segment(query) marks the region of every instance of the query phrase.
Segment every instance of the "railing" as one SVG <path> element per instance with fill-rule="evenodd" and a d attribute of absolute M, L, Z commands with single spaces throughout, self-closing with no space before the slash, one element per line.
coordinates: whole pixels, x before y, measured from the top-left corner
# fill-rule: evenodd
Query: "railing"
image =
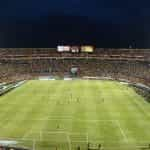
<path fill-rule="evenodd" d="M 59 53 L 56 48 L 17 48 L 19 49 L 13 48 L 10 48 L 6 49 L 2 49 L 3 51 L 2 55 L 0 55 L 0 60 L 23 60 L 28 59 L 26 60 L 39 59 L 48 59 L 55 58 L 57 57 L 61 59 L 68 58 L 87 58 L 106 59 L 129 60 L 133 60 L 150 61 L 150 49 L 106 49 L 102 48 L 98 49 L 99 48 L 95 49 L 94 53 Z"/>
<path fill-rule="evenodd" d="M 27 60 L 42 59 L 57 59 L 55 58 L 60 59 L 85 59 L 83 58 L 92 59 L 100 59 L 104 60 L 102 59 L 109 60 L 131 60 L 146 61 L 150 61 L 150 57 L 141 56 L 137 56 L 123 55 L 125 56 L 117 55 L 90 55 L 86 56 L 80 55 L 72 56 L 74 55 L 69 56 L 57 55 L 45 55 L 41 54 L 39 55 L 9 55 L 1 56 L 0 60 Z"/>

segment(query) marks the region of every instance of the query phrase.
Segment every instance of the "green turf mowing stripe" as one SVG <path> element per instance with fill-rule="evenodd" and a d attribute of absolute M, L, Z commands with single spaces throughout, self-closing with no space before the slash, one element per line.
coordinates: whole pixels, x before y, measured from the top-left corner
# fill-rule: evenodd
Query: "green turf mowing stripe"
<path fill-rule="evenodd" d="M 61 80 L 55 81 L 29 81 L 20 87 L 1 97 L 0 98 L 0 128 L 0 139 L 26 140 L 31 142 L 24 142 L 24 145 L 33 145 L 35 139 L 35 148 L 40 150 L 52 148 L 52 149 L 57 147 L 61 149 L 67 150 L 76 149 L 78 145 L 83 149 L 87 149 L 87 143 L 90 142 L 96 145 L 101 143 L 104 149 L 116 149 L 120 150 L 124 149 L 135 150 L 139 147 L 147 146 L 150 142 L 150 104 L 148 103 L 132 89 L 132 88 L 114 81 L 93 81 L 87 80 L 65 81 Z"/>

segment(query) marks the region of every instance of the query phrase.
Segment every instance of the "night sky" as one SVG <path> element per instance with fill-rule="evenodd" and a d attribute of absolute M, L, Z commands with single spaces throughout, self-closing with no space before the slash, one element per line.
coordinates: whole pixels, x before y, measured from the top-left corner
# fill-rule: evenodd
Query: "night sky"
<path fill-rule="evenodd" d="M 75 0 L 4 0 L 0 2 L 0 47 L 55 47 L 60 44 L 61 45 L 65 44 L 70 45 L 81 45 L 88 44 L 98 47 L 121 48 L 128 48 L 130 44 L 130 46 L 134 48 L 150 48 L 150 1 L 142 0 Z"/>

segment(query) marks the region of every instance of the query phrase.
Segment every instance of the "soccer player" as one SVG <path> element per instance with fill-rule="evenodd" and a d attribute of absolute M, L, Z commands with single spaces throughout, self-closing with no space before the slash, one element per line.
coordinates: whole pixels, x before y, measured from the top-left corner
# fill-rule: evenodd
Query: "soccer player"
<path fill-rule="evenodd" d="M 72 92 L 70 95 L 72 101 Z"/>
<path fill-rule="evenodd" d="M 102 98 L 102 102 L 104 103 L 104 98 Z"/>
<path fill-rule="evenodd" d="M 101 149 L 101 144 L 99 144 L 98 147 L 99 150 Z"/>
<path fill-rule="evenodd" d="M 60 127 L 59 123 L 58 125 L 57 123 L 57 129 L 61 128 Z"/>

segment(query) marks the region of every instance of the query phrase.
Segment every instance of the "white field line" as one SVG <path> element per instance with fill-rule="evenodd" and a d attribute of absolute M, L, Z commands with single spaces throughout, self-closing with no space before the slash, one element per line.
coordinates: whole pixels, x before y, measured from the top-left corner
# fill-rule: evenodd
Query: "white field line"
<path fill-rule="evenodd" d="M 36 150 L 36 142 L 37 141 L 33 140 L 33 150 Z"/>
<path fill-rule="evenodd" d="M 40 142 L 42 139 L 42 131 L 40 131 Z"/>
<path fill-rule="evenodd" d="M 86 134 L 86 143 L 88 144 L 89 141 L 88 132 Z"/>
<path fill-rule="evenodd" d="M 37 141 L 39 140 L 27 138 L 23 140 L 21 139 L 23 138 L 15 138 L 5 137 L 1 137 L 0 139 L 14 140 L 17 141 L 33 141 L 31 142 L 36 141 Z M 86 138 L 85 140 L 74 140 L 70 142 L 73 143 L 78 143 L 76 142 L 82 143 L 86 143 L 87 142 Z M 103 143 L 107 141 L 101 140 L 93 140 L 93 142 L 99 143 Z M 106 142 L 119 143 L 118 140 L 109 140 Z M 52 140 L 52 141 L 56 142 L 54 141 L 58 142 L 58 140 Z M 145 142 L 148 143 L 149 143 L 149 141 Z M 43 141 L 44 141 L 44 140 L 43 139 Z M 91 141 L 92 141 L 92 140 L 91 139 Z"/>
<path fill-rule="evenodd" d="M 86 120 L 80 119 L 76 119 L 74 118 L 75 121 L 84 122 L 112 122 L 116 120 L 112 120 L 102 119 L 84 119 Z M 66 118 L 66 120 L 69 119 L 67 120 L 72 120 L 73 118 L 72 119 Z M 50 117 L 49 119 L 51 119 Z M 54 119 L 55 119 L 55 118 L 54 117 Z M 61 118 L 60 119 L 61 121 Z M 63 121 L 63 118 L 62 119 Z M 64 119 L 65 121 L 65 118 Z"/>
<path fill-rule="evenodd" d="M 28 135 L 33 134 L 35 133 L 40 134 L 41 138 L 43 135 L 44 134 L 68 134 L 69 136 L 72 135 L 84 135 L 86 138 L 88 135 L 88 133 L 86 132 L 83 133 L 79 132 L 75 132 L 61 131 L 48 131 L 50 130 L 46 131 L 47 130 L 43 131 L 35 131 L 28 133 Z"/>
<path fill-rule="evenodd" d="M 66 131 L 41 131 L 41 134 L 45 134 L 43 133 L 48 134 L 66 134 Z M 38 133 L 39 135 L 40 131 L 34 131 L 29 134 Z"/>
<path fill-rule="evenodd" d="M 90 119 L 86 120 L 80 119 L 66 118 L 40 118 L 42 119 L 38 118 L 40 119 L 26 119 L 26 121 L 53 121 L 64 120 L 68 121 L 66 120 L 71 121 L 86 122 L 114 122 L 117 120 L 108 120 L 94 119 Z M 16 120 L 14 119 L 3 119 L 6 121 L 17 121 L 17 118 Z"/>
<path fill-rule="evenodd" d="M 113 122 L 116 120 L 103 120 L 99 119 L 101 120 L 97 119 L 90 119 L 86 120 L 80 119 L 66 118 L 49 118 L 44 120 L 53 120 L 51 121 L 55 120 L 53 121 L 58 120 L 66 120 L 71 121 L 74 120 L 72 121 L 85 122 Z M 37 120 L 38 120 L 38 119 L 37 118 Z"/>
<path fill-rule="evenodd" d="M 26 138 L 26 136 L 27 138 L 30 134 L 31 136 L 32 130 L 28 130 L 30 131 L 26 133 L 22 136 L 21 140 L 25 140 Z"/>
<path fill-rule="evenodd" d="M 50 116 L 46 118 L 49 119 L 54 119 L 52 118 L 57 119 L 55 118 L 60 119 L 73 119 L 73 116 Z"/>
<path fill-rule="evenodd" d="M 52 118 L 62 118 L 60 117 L 65 118 L 73 118 L 73 116 L 71 115 L 62 115 L 64 116 L 58 115 L 51 115 L 47 117 Z"/>
<path fill-rule="evenodd" d="M 125 142 L 128 143 L 129 142 L 127 137 L 124 131 L 121 127 L 120 122 L 117 120 L 116 119 L 116 123 L 123 137 Z"/>
<path fill-rule="evenodd" d="M 88 133 L 86 132 L 82 133 L 78 132 L 74 132 L 60 131 L 44 131 L 40 130 L 42 131 L 38 131 L 28 130 L 30 131 L 25 134 L 24 135 L 22 138 L 18 138 L 21 140 L 34 140 L 34 138 L 30 139 L 32 138 L 28 138 L 28 136 L 34 133 L 36 133 L 40 134 L 40 140 L 44 140 L 42 138 L 42 134 L 46 133 L 47 134 L 67 134 L 67 136 L 68 136 L 75 134 L 80 135 L 82 135 L 80 134 L 85 135 L 86 139 L 85 137 L 85 141 L 83 140 L 80 141 L 79 139 L 79 142 L 85 142 L 85 143 L 89 142 L 89 140 Z M 121 127 L 119 120 L 92 120 L 94 119 L 90 120 L 86 120 L 76 119 L 79 121 L 83 122 L 87 121 L 100 122 L 115 122 L 120 131 L 120 132 L 123 137 L 125 142 L 128 143 L 129 141 L 124 131 Z M 111 141 L 114 142 L 118 142 L 115 140 L 110 140 L 111 143 Z M 143 142 L 147 143 L 148 142 L 149 144 L 149 141 L 143 141 Z M 56 119 L 48 119 L 51 120 L 58 120 Z M 40 119 L 35 119 L 38 120 L 42 120 Z M 103 140 L 100 140 L 101 143 Z M 65 120 L 67 119 L 62 119 Z M 74 142 L 76 141 L 71 141 Z M 140 140 L 139 142 L 141 142 Z"/>
<path fill-rule="evenodd" d="M 145 109 L 142 104 L 137 100 L 139 99 L 135 100 L 133 97 L 133 100 L 140 108 L 147 116 L 148 114 L 148 117 L 150 117 L 150 113 L 149 115 L 145 110 Z"/>
<path fill-rule="evenodd" d="M 85 131 L 84 133 L 78 132 L 66 132 L 70 135 L 85 135 L 86 137 L 87 133 Z"/>
<path fill-rule="evenodd" d="M 0 137 L 0 140 L 5 140 L 12 141 L 10 140 L 17 141 L 34 141 L 34 139 L 27 138 L 23 139 L 21 138 L 23 137 L 15 137 L 17 138 L 13 137 Z"/>
<path fill-rule="evenodd" d="M 51 121 L 55 120 L 53 121 L 64 120 L 72 121 L 73 119 L 73 121 L 84 122 L 113 122 L 117 120 L 108 120 L 94 119 L 90 119 L 86 120 L 80 119 L 66 118 L 43 118 L 39 119 L 25 119 L 28 121 L 49 121 L 47 120 Z M 3 119 L 6 121 L 15 121 L 15 119 Z"/>
<path fill-rule="evenodd" d="M 69 150 L 71 150 L 71 141 L 70 137 L 68 133 L 66 133 L 67 137 L 68 147 L 69 145 Z"/>

